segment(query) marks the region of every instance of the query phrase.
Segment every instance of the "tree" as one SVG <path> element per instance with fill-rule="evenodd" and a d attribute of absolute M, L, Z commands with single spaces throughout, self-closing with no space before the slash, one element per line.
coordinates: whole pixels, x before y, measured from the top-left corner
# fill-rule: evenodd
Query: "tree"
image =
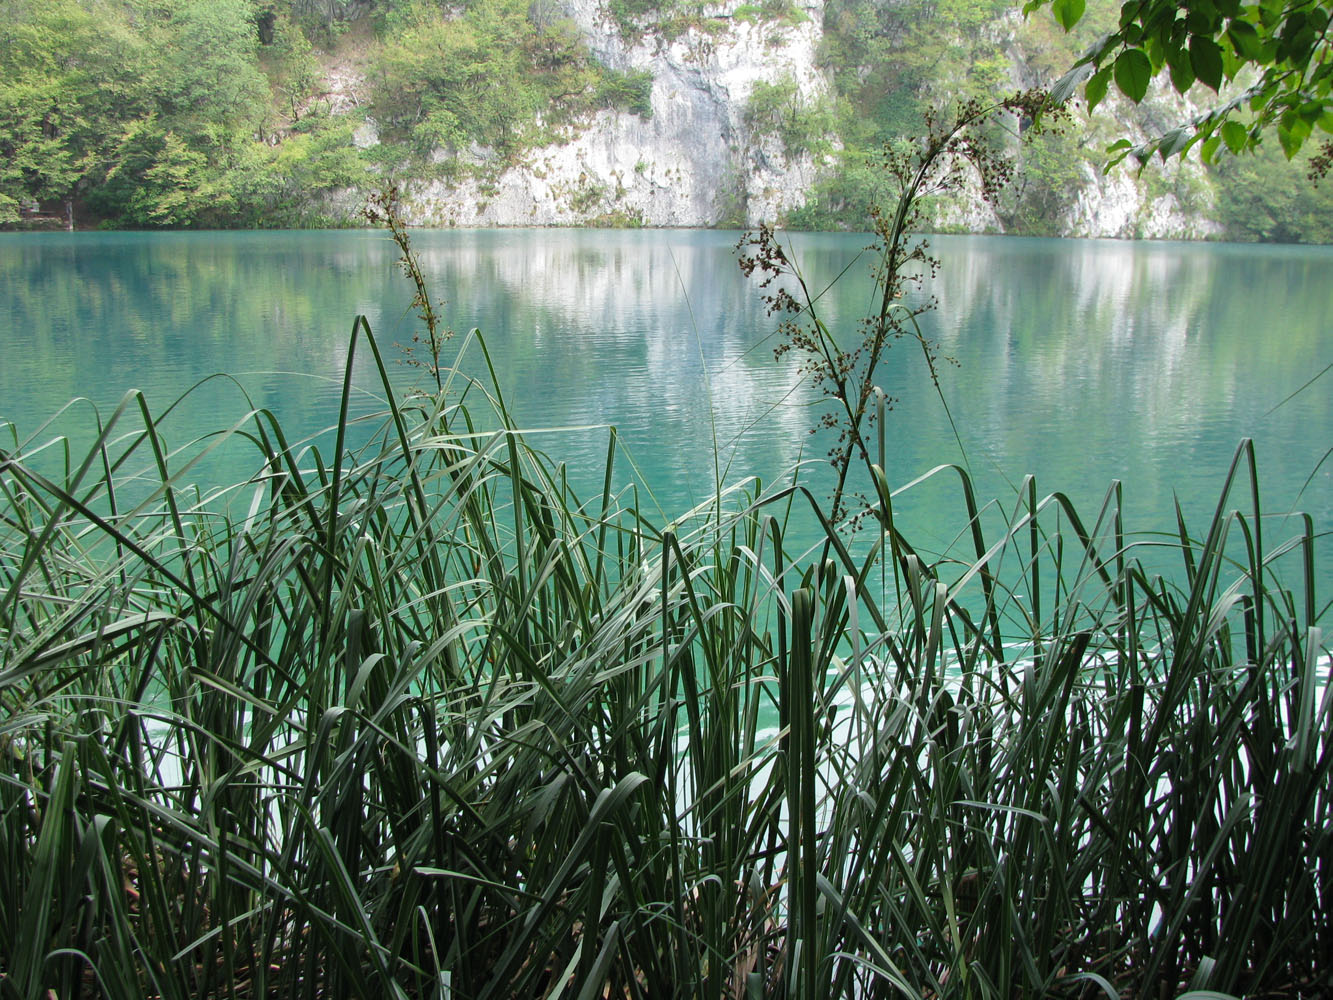
<path fill-rule="evenodd" d="M 267 112 L 269 89 L 257 63 L 258 37 L 248 0 L 175 0 L 157 27 L 162 45 L 160 68 L 163 82 L 157 97 L 163 113 L 178 129 L 203 143 L 217 144 L 221 132 L 251 133 Z"/>
<path fill-rule="evenodd" d="M 19 205 L 68 199 L 105 152 L 106 136 L 118 130 L 121 122 L 140 113 L 144 103 L 145 53 L 129 32 L 111 18 L 102 4 L 65 0 L 0 0 L 0 222 L 14 220 Z"/>
<path fill-rule="evenodd" d="M 779 139 L 784 155 L 791 160 L 807 152 L 819 156 L 831 148 L 828 137 L 835 129 L 834 117 L 829 101 L 819 98 L 808 99 L 800 93 L 798 82 L 790 73 L 774 81 L 756 81 L 745 106 L 744 117 L 747 125 L 757 136 L 772 135 Z"/>
<path fill-rule="evenodd" d="M 1050 91 L 1053 103 L 1064 103 L 1081 84 L 1090 110 L 1106 96 L 1111 84 L 1136 103 L 1145 98 L 1151 78 L 1165 72 L 1176 91 L 1183 94 L 1198 82 L 1218 95 L 1217 103 L 1198 116 L 1138 147 L 1125 138 L 1111 147 L 1112 164 L 1132 155 L 1143 164 L 1155 153 L 1165 160 L 1200 144 L 1203 160 L 1212 162 L 1224 148 L 1234 153 L 1255 149 L 1273 131 L 1288 159 L 1293 158 L 1316 128 L 1333 134 L 1333 41 L 1330 37 L 1330 1 L 1318 0 L 1127 0 L 1122 7 L 1118 27 L 1097 41 Z M 1049 5 L 1055 18 L 1068 32 L 1083 16 L 1087 0 L 1026 0 L 1025 14 Z M 1333 143 L 1325 139 L 1322 152 L 1314 159 L 1312 170 L 1322 174 L 1333 160 Z"/>
<path fill-rule="evenodd" d="M 1314 186 L 1299 172 L 1291 168 L 1276 147 L 1266 143 L 1252 155 L 1233 157 L 1218 165 L 1215 171 L 1217 221 L 1222 224 L 1226 237 L 1233 240 L 1325 244 L 1333 243 L 1333 184 L 1326 183 Z"/>

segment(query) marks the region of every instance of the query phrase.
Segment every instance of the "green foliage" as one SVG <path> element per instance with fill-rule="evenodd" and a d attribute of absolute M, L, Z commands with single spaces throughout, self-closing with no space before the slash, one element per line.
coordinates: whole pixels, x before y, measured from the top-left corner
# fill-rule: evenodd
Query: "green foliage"
<path fill-rule="evenodd" d="M 821 97 L 812 101 L 802 95 L 797 81 L 790 74 L 773 81 L 760 80 L 755 83 L 745 106 L 744 121 L 755 134 L 777 136 L 788 159 L 805 154 L 820 155 L 830 150 L 835 121 L 830 103 Z"/>
<path fill-rule="evenodd" d="M 1006 231 L 1043 236 L 1061 236 L 1063 215 L 1085 180 L 1088 164 L 1081 136 L 1067 124 L 1063 127 L 1047 122 L 1030 128 L 1024 133 L 1012 184 L 999 196 L 997 209 Z"/>
<path fill-rule="evenodd" d="M 425 4 L 416 9 L 410 27 L 378 56 L 375 68 L 375 108 L 384 124 L 404 128 L 424 154 L 436 145 L 465 145 L 469 140 L 503 149 L 516 143 L 519 131 L 531 121 L 539 105 L 533 90 L 518 85 L 528 67 L 519 46 L 526 14 L 519 4 L 485 0 L 457 19 L 445 20 Z"/>
<path fill-rule="evenodd" d="M 300 225 L 325 192 L 365 181 L 369 168 L 403 169 L 402 153 L 362 152 L 351 143 L 359 114 L 334 120 L 312 96 L 321 73 L 320 58 L 306 32 L 323 39 L 352 14 L 356 4 L 235 0 L 57 0 L 51 3 L 8 0 L 0 10 L 0 70 L 0 221 L 14 221 L 29 204 L 71 199 L 83 213 L 131 226 Z M 551 4 L 504 0 L 476 0 L 455 16 L 424 0 L 404 0 L 375 7 L 384 35 L 372 64 L 374 112 L 389 139 L 405 139 L 423 162 L 436 149 L 481 144 L 505 156 L 555 137 L 601 107 L 623 108 L 646 117 L 651 114 L 651 75 L 612 72 L 597 64 L 570 23 Z"/>
<path fill-rule="evenodd" d="M 637 39 L 650 31 L 668 40 L 674 39 L 691 28 L 716 29 L 721 26 L 705 12 L 705 4 L 699 0 L 665 0 L 659 3 L 652 0 L 608 0 L 608 11 L 615 22 L 622 36 L 631 40 Z"/>
<path fill-rule="evenodd" d="M 1224 99 L 1205 113 L 1137 147 L 1127 141 L 1114 148 L 1116 162 L 1131 154 L 1144 163 L 1155 153 L 1166 159 L 1202 143 L 1203 158 L 1211 162 L 1224 146 L 1232 151 L 1255 149 L 1265 134 L 1275 134 L 1288 160 L 1295 156 L 1316 127 L 1333 133 L 1333 44 L 1329 37 L 1331 6 L 1322 0 L 1274 0 L 1244 5 L 1236 0 L 1149 0 L 1124 7 L 1118 25 L 1090 48 L 1051 92 L 1059 104 L 1083 81 L 1089 106 L 1095 107 L 1106 94 L 1109 72 L 1120 91 L 1136 103 L 1144 99 L 1150 78 L 1165 72 L 1178 92 L 1185 93 L 1197 82 Z M 1028 0 L 1023 9 L 1027 14 L 1050 4 L 1057 21 L 1069 30 L 1083 14 L 1083 0 Z M 1325 151 L 1333 150 L 1326 139 Z"/>
<path fill-rule="evenodd" d="M 659 17 L 672 11 L 681 5 L 681 0 L 668 0 L 664 3 L 658 3 L 651 0 L 609 0 L 608 10 L 625 37 L 635 37 L 642 29 L 642 23 L 651 17 Z"/>
<path fill-rule="evenodd" d="M 589 218 L 588 225 L 593 228 L 610 229 L 638 229 L 643 228 L 644 224 L 641 213 L 629 211 L 622 209 L 614 209 Z"/>
<path fill-rule="evenodd" d="M 116 207 L 127 222 L 145 226 L 189 226 L 199 220 L 200 215 L 216 208 L 217 197 L 220 193 L 208 171 L 208 161 L 204 153 L 191 147 L 172 131 L 160 132 L 156 119 L 151 116 L 142 122 L 133 123 L 117 149 L 117 162 L 108 174 L 101 193 L 122 196 Z M 122 183 L 122 174 L 129 177 Z"/>
<path fill-rule="evenodd" d="M 761 0 L 739 4 L 728 12 L 716 5 L 697 0 L 668 0 L 661 2 L 646 0 L 607 0 L 606 8 L 624 38 L 635 41 L 649 32 L 670 42 L 689 30 L 712 34 L 726 33 L 735 21 L 751 24 L 796 25 L 808 20 L 809 15 L 792 0 Z"/>
<path fill-rule="evenodd" d="M 248 0 L 108 0 L 41 3 L 11 0 L 0 8 L 0 152 L 7 154 L 0 170 L 0 213 L 11 218 L 18 203 L 72 200 L 91 213 L 122 225 L 151 226 L 290 224 L 301 221 L 292 185 L 307 184 L 299 195 L 307 202 L 332 186 L 358 178 L 349 130 L 315 125 L 303 131 L 286 150 L 277 108 L 288 123 L 295 121 L 316 79 L 317 63 L 310 46 L 286 11 L 270 11 L 265 23 L 272 42 L 261 63 L 257 8 Z M 298 162 L 298 149 L 322 162 Z"/>
<path fill-rule="evenodd" d="M 400 10 L 392 23 L 399 31 L 385 40 L 374 62 L 374 110 L 379 119 L 408 139 L 417 152 L 424 155 L 437 147 L 458 149 L 474 143 L 494 149 L 505 158 L 549 137 L 551 128 L 573 124 L 592 110 L 608 106 L 622 107 L 641 115 L 650 113 L 651 76 L 642 73 L 616 74 L 595 63 L 570 21 L 533 19 L 527 0 L 473 0 L 458 17 L 444 17 L 435 5 L 422 2 Z"/>
<path fill-rule="evenodd" d="M 801 228 L 859 228 L 869 205 L 883 204 L 886 192 L 875 171 L 882 148 L 919 134 L 927 110 L 962 94 L 995 101 L 1005 93 L 1014 68 L 1011 54 L 999 46 L 996 25 L 1009 6 L 984 2 L 879 4 L 865 0 L 836 0 L 826 5 L 821 60 L 835 81 L 836 133 L 842 141 L 832 169 L 817 179 L 804 206 L 785 217 L 785 224 Z M 997 208 L 1008 233 L 1053 234 L 1091 162 L 1101 157 L 1088 139 L 1099 131 L 1094 123 L 1065 135 L 1026 130 L 1022 142 L 1010 140 L 1015 166 L 1014 187 Z M 1021 71 L 1046 79 L 1065 72 L 1081 49 L 1120 29 L 1117 5 L 1103 2 L 1085 3 L 1068 1 L 1053 8 L 1057 18 L 1029 20 L 1022 28 L 1027 59 Z M 1158 64 L 1156 50 L 1133 45 L 1111 51 L 1085 84 L 1089 104 L 1096 105 L 1111 87 L 1145 100 L 1151 77 L 1164 65 L 1183 89 L 1196 79 L 1211 79 L 1216 72 L 1211 49 L 1200 40 L 1191 50 L 1187 38 L 1181 56 Z M 1217 127 L 1214 145 L 1241 151 L 1250 144 L 1258 118 L 1238 122 L 1235 115 Z M 1250 195 L 1234 184 L 1227 191 L 1229 217 L 1241 212 Z M 1192 141 L 1188 130 L 1174 132 L 1164 150 L 1179 153 Z M 1318 156 L 1305 162 L 1310 172 L 1318 172 L 1330 159 Z M 1314 233 L 1320 227 L 1304 225 L 1274 231 Z M 1130 152 L 1132 144 L 1126 139 L 1115 147 L 1120 156 Z M 1227 222 L 1228 231 L 1239 234 L 1247 228 Z M 1255 195 L 1257 216 L 1269 212 Z M 1302 184 L 1294 175 L 1278 187 Z M 1023 123 L 1013 121 L 1010 132 L 1017 133 Z M 1226 61 L 1223 76 L 1235 68 Z"/>
<path fill-rule="evenodd" d="M 317 84 L 320 72 L 320 64 L 308 39 L 291 18 L 283 14 L 276 14 L 272 22 L 271 38 L 261 52 L 261 65 L 267 70 L 274 95 L 280 97 L 285 114 L 293 121 L 300 119 L 300 109 Z"/>
<path fill-rule="evenodd" d="M 843 140 L 832 171 L 818 180 L 805 207 L 786 217 L 787 225 L 818 228 L 863 226 L 869 206 L 886 203 L 887 186 L 876 174 L 884 152 L 920 135 L 931 109 L 967 98 L 992 103 L 1003 100 L 1011 89 L 1011 58 L 1001 45 L 1002 36 L 991 28 L 1010 7 L 999 0 L 952 0 L 942 3 L 913 0 L 888 5 L 867 0 L 835 0 L 825 7 L 821 62 L 834 78 L 837 95 L 833 131 Z"/>
<path fill-rule="evenodd" d="M 885 4 L 867 0 L 835 0 L 825 7 L 823 61 L 833 72 L 841 93 L 850 97 L 859 108 L 872 108 L 876 93 L 903 91 L 918 99 L 947 95 L 951 97 L 996 97 L 985 80 L 977 79 L 977 66 L 1002 54 L 999 35 L 981 30 L 997 21 L 1008 9 L 1008 4 L 999 0 L 909 0 L 903 3 Z M 932 88 L 940 88 L 944 94 L 932 94 Z M 1002 90 L 1013 89 L 1005 79 Z"/>
<path fill-rule="evenodd" d="M 291 228 L 314 224 L 326 226 L 330 221 L 311 215 L 311 199 L 321 193 L 362 185 L 369 181 L 368 156 L 353 145 L 354 120 L 316 111 L 308 112 L 283 140 L 275 145 L 263 143 L 246 144 L 224 175 L 234 213 L 229 217 L 210 217 L 209 223 L 217 225 L 229 223 L 258 228 L 271 227 Z"/>
<path fill-rule="evenodd" d="M 224 130 L 252 131 L 267 112 L 267 89 L 257 64 L 258 41 L 248 0 L 175 0 L 168 17 L 153 25 L 148 38 L 164 54 L 157 68 L 162 81 L 156 95 L 164 114 L 189 124 L 202 134 Z"/>
<path fill-rule="evenodd" d="M 599 65 L 554 0 L 473 0 L 453 6 L 418 0 L 0 0 L 0 224 L 13 223 L 32 210 L 63 215 L 68 202 L 80 224 L 151 226 L 303 225 L 317 218 L 325 194 L 380 173 L 428 176 L 474 170 L 467 158 L 436 163 L 438 151 L 489 150 L 488 170 L 502 169 L 536 144 L 565 140 L 599 109 L 615 108 L 650 117 L 653 79 L 647 71 L 620 73 Z M 875 167 L 885 146 L 920 133 L 925 111 L 962 98 L 1000 99 L 1015 71 L 1003 26 L 1007 0 L 832 0 L 825 5 L 821 61 L 835 83 L 831 96 L 805 101 L 789 77 L 756 86 L 745 115 L 753 134 L 775 136 L 789 157 L 809 153 L 831 165 L 812 179 L 808 203 L 785 221 L 795 225 L 856 227 L 886 192 Z M 1170 156 L 1184 152 L 1206 134 L 1204 152 L 1245 151 L 1266 131 L 1289 157 L 1333 118 L 1319 113 L 1322 35 L 1309 42 L 1327 4 L 1314 4 L 1302 21 L 1294 4 L 1268 6 L 1251 36 L 1254 8 L 1221 14 L 1210 43 L 1208 17 L 1176 18 L 1172 46 L 1154 40 L 1165 20 L 1137 35 L 1132 19 L 1121 26 L 1114 3 L 1059 0 L 1052 17 L 1026 22 L 1022 73 L 1044 78 L 1062 71 L 1102 34 L 1133 39 L 1082 65 L 1090 105 L 1114 89 L 1143 96 L 1154 73 L 1167 72 L 1177 89 L 1226 80 L 1268 88 L 1197 127 L 1171 130 L 1153 148 Z M 1086 143 L 1041 138 L 1016 152 L 1022 193 L 1005 208 L 1008 232 L 1049 232 L 1072 183 L 1091 155 Z M 372 102 L 335 121 L 315 96 L 326 51 L 357 17 L 379 34 L 367 43 Z M 687 28 L 726 31 L 728 20 L 694 0 L 613 0 L 610 11 L 628 37 L 649 30 L 667 39 Z M 732 12 L 740 20 L 790 25 L 806 15 L 788 0 L 757 0 Z M 1318 224 L 1242 226 L 1234 216 L 1250 195 L 1232 183 L 1226 193 L 1229 233 L 1321 232 Z M 378 119 L 384 144 L 357 150 L 351 138 L 364 113 Z M 1283 75 L 1276 90 L 1263 81 L 1308 57 L 1306 81 Z M 1256 220 L 1273 212 L 1261 196 L 1287 187 L 1255 188 Z M 1327 151 L 1300 162 L 1314 174 L 1333 162 Z M 732 220 L 744 218 L 743 199 L 726 199 Z M 1126 140 L 1116 146 L 1118 155 L 1145 154 Z M 1314 96 L 1298 104 L 1288 84 Z"/>
<path fill-rule="evenodd" d="M 836 134 L 843 140 L 832 170 L 816 180 L 805 206 L 785 217 L 785 224 L 802 228 L 859 228 L 869 205 L 884 203 L 885 191 L 875 169 L 881 148 L 919 133 L 927 110 L 959 92 L 993 100 L 1004 94 L 1013 68 L 1011 55 L 997 46 L 994 26 L 1008 6 L 983 2 L 878 4 L 865 0 L 836 0 L 826 6 L 821 60 L 836 82 Z M 1090 138 L 1101 131 L 1095 123 L 1061 134 L 1029 130 L 1011 144 L 1015 163 L 1014 186 L 997 208 L 1007 232 L 1045 235 L 1059 232 L 1059 221 L 1093 159 L 1103 160 Z M 1227 79 L 1239 70 L 1237 51 L 1224 49 L 1219 71 L 1215 48 L 1189 33 L 1204 26 L 1198 18 L 1187 32 L 1183 14 L 1173 22 L 1182 34 L 1176 50 L 1143 43 L 1105 49 L 1102 61 L 1081 66 L 1088 105 L 1096 106 L 1112 87 L 1136 100 L 1145 100 L 1152 77 L 1164 69 L 1181 91 L 1199 80 Z M 1044 78 L 1058 76 L 1079 60 L 1078 48 L 1103 46 L 1103 38 L 1134 29 L 1120 26 L 1117 4 L 1066 1 L 1052 7 L 1055 18 L 1029 20 L 1022 28 L 1029 60 L 1022 69 Z M 1239 174 L 1225 169 L 1209 176 L 1226 187 L 1217 202 L 1228 233 L 1248 239 L 1324 231 L 1303 209 L 1296 192 L 1311 190 L 1293 170 L 1292 175 L 1249 190 L 1225 179 Z M 1207 152 L 1246 150 L 1261 133 L 1262 113 L 1249 111 L 1238 105 L 1226 119 L 1208 118 L 1207 128 L 1213 130 Z M 1114 146 L 1116 156 L 1181 153 L 1197 140 L 1188 128 L 1170 131 L 1159 144 L 1135 148 L 1128 139 Z M 1283 191 L 1291 192 L 1291 226 L 1261 222 L 1273 214 L 1271 202 Z M 1324 154 L 1301 161 L 1308 173 L 1317 174 L 1333 160 Z M 1295 151 L 1295 137 L 1279 130 L 1277 138 L 1284 152 Z M 1238 222 L 1253 200 L 1255 225 Z M 1323 204 L 1311 193 L 1305 205 Z M 1137 15 L 1125 8 L 1126 25 Z M 1267 16 L 1280 17 L 1276 7 Z"/>
<path fill-rule="evenodd" d="M 731 15 L 733 19 L 759 24 L 773 22 L 794 25 L 808 20 L 808 15 L 790 0 L 762 0 L 758 3 L 744 3 L 734 9 Z"/>
<path fill-rule="evenodd" d="M 106 4 L 87 7 L 73 0 L 45 2 L 10 1 L 0 5 L 0 188 L 9 203 L 66 199 L 80 179 L 93 169 L 106 148 L 108 133 L 146 110 L 144 71 L 149 50 L 141 39 L 108 15 Z"/>
<path fill-rule="evenodd" d="M 345 30 L 349 21 L 363 15 L 367 6 L 375 10 L 390 13 L 401 5 L 401 0 L 355 0 L 258 0 L 258 7 L 278 12 L 284 12 L 308 34 L 326 44 L 335 42 L 341 32 Z"/>
<path fill-rule="evenodd" d="M 835 229 L 863 229 L 872 207 L 890 203 L 895 196 L 892 182 L 884 172 L 881 155 L 852 147 L 845 147 L 837 153 L 833 170 L 815 182 L 804 205 L 788 214 L 785 223 L 789 228 L 814 230 Z"/>
<path fill-rule="evenodd" d="M 1270 142 L 1262 144 L 1248 156 L 1228 158 L 1217 164 L 1212 173 L 1217 192 L 1216 214 L 1228 239 L 1267 242 L 1333 243 L 1333 185 L 1327 180 L 1316 183 L 1307 174 L 1309 154 L 1300 154 L 1293 163 Z"/>
<path fill-rule="evenodd" d="M 651 93 L 654 79 L 650 70 L 634 70 L 622 72 L 604 69 L 597 90 L 597 102 L 606 107 L 623 109 L 645 120 L 652 118 Z"/>

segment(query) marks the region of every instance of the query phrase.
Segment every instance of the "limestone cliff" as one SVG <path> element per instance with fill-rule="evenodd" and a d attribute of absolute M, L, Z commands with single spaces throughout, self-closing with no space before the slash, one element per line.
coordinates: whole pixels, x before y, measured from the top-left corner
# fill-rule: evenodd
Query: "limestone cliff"
<path fill-rule="evenodd" d="M 1081 181 L 1062 215 L 1061 235 L 1075 237 L 1141 239 L 1216 239 L 1222 229 L 1214 220 L 1213 190 L 1197 158 L 1165 164 L 1155 159 L 1140 173 L 1132 160 L 1106 172 L 1087 162 L 1080 166 Z M 1114 94 L 1099 110 L 1101 129 L 1089 128 L 1090 135 L 1100 134 L 1104 144 L 1119 135 L 1140 142 L 1191 116 L 1199 110 L 1175 94 L 1163 80 L 1155 81 L 1145 102 L 1136 109 Z"/>
<path fill-rule="evenodd" d="M 606 223 L 697 228 L 722 224 L 749 225 L 776 218 L 800 202 L 819 165 L 807 154 L 788 159 L 775 138 L 755 135 L 745 121 L 746 102 L 757 80 L 796 79 L 805 94 L 813 97 L 829 86 L 814 61 L 822 23 L 818 4 L 811 5 L 798 23 L 767 23 L 733 17 L 737 2 L 719 3 L 704 27 L 690 27 L 670 41 L 653 35 L 625 40 L 599 0 L 570 0 L 565 9 L 599 60 L 617 70 L 647 70 L 652 74 L 651 117 L 606 110 L 569 132 L 567 141 L 528 151 L 517 164 L 491 168 L 491 152 L 478 146 L 463 153 L 473 173 L 462 181 L 433 180 L 408 186 L 409 221 L 424 225 L 463 226 L 545 226 Z"/>
<path fill-rule="evenodd" d="M 453 160 L 463 167 L 444 178 L 409 181 L 404 192 L 407 219 L 417 225 L 472 227 L 622 225 L 677 227 L 747 226 L 776 221 L 803 204 L 815 180 L 833 167 L 833 156 L 786 148 L 780 138 L 755 127 L 746 112 L 757 84 L 795 81 L 797 101 L 813 104 L 832 94 L 832 83 L 817 59 L 824 18 L 824 0 L 805 0 L 783 21 L 753 16 L 754 7 L 737 0 L 718 0 L 690 25 L 668 37 L 652 30 L 628 33 L 611 15 L 609 0 L 564 0 L 560 11 L 574 23 L 596 59 L 614 70 L 651 73 L 651 116 L 605 109 L 565 130 L 560 140 L 505 161 L 484 146 L 436 151 L 435 161 Z M 1059 235 L 1099 237 L 1201 238 L 1217 232 L 1209 219 L 1210 189 L 1197 165 L 1153 166 L 1143 178 L 1124 168 L 1105 174 L 1084 163 L 1065 197 L 1058 225 Z M 1103 135 L 1141 136 L 1155 114 L 1167 121 L 1182 110 L 1165 90 L 1137 109 L 1112 100 L 1100 111 Z M 946 229 L 1004 233 L 1004 217 L 973 196 L 940 206 L 935 223 Z M 1011 17 L 992 30 L 1009 33 L 1014 86 L 1049 83 L 1033 75 Z M 332 106 L 352 112 L 357 81 L 344 77 L 330 84 Z M 376 145 L 380 138 L 371 117 L 357 131 L 358 146 Z M 349 192 L 332 208 L 351 215 L 360 193 Z M 833 134 L 823 148 L 836 149 L 839 138 Z"/>

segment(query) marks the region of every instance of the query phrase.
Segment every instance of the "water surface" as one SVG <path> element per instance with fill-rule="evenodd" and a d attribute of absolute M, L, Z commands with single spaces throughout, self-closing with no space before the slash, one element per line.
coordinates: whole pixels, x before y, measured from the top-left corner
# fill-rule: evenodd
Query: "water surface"
<path fill-rule="evenodd" d="M 952 360 L 942 371 L 942 405 L 915 349 L 903 342 L 891 349 L 878 379 L 896 401 L 887 426 L 890 480 L 901 485 L 942 462 L 966 463 L 983 492 L 1011 508 L 1016 484 L 1035 474 L 1039 492 L 1066 491 L 1082 509 L 1095 510 L 1114 480 L 1122 480 L 1131 529 L 1172 529 L 1175 497 L 1195 524 L 1207 517 L 1240 439 L 1256 440 L 1265 505 L 1273 514 L 1309 510 L 1321 532 L 1333 527 L 1332 372 L 1303 389 L 1333 358 L 1333 248 L 943 237 L 931 240 L 942 267 L 928 290 L 940 303 L 922 322 Z M 540 439 L 579 483 L 599 482 L 608 425 L 614 424 L 666 517 L 709 495 L 716 466 L 727 480 L 754 473 L 772 480 L 806 459 L 817 489 L 827 489 L 826 440 L 810 434 L 821 400 L 802 380 L 792 355 L 775 362 L 776 322 L 734 263 L 737 234 L 705 231 L 502 231 L 415 232 L 416 249 L 458 346 L 469 328 L 481 328 L 511 409 L 524 427 L 585 427 Z M 273 408 L 293 437 L 314 432 L 334 421 L 353 317 L 364 313 L 390 358 L 418 329 L 393 243 L 375 232 L 0 234 L 0 415 L 23 439 L 74 396 L 88 399 L 56 425 L 69 433 L 88 433 L 92 405 L 105 414 L 131 389 L 141 389 L 156 412 L 201 382 L 164 426 L 176 445 L 239 419 L 248 404 Z M 819 302 L 826 322 L 849 337 L 871 302 L 863 235 L 804 235 L 790 240 L 811 287 L 821 289 L 851 265 Z M 903 508 L 925 543 L 943 545 L 959 531 L 957 492 L 944 485 L 915 491 Z M 364 362 L 356 368 L 360 407 L 373 407 L 378 378 Z M 396 365 L 395 378 L 403 392 L 423 375 L 412 365 Z M 475 347 L 459 360 L 463 370 L 485 372 Z"/>

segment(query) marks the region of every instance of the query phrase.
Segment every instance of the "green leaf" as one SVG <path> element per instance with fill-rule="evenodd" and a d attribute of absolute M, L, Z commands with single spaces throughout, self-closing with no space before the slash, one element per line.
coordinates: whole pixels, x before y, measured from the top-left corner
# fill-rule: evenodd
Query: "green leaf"
<path fill-rule="evenodd" d="M 1161 69 L 1167 58 L 1167 50 L 1161 38 L 1155 35 L 1151 35 L 1145 39 L 1144 47 L 1153 68 L 1154 73 Z"/>
<path fill-rule="evenodd" d="M 1293 134 L 1291 130 L 1283 126 L 1279 126 L 1278 131 L 1278 137 L 1282 148 L 1288 160 L 1292 159 L 1300 149 L 1301 142 Z"/>
<path fill-rule="evenodd" d="M 1126 49 L 1117 58 L 1114 64 L 1114 79 L 1119 90 L 1137 104 L 1145 97 L 1152 74 L 1152 67 L 1148 57 L 1141 49 Z"/>
<path fill-rule="evenodd" d="M 1248 133 L 1245 127 L 1238 122 L 1228 119 L 1221 127 L 1221 136 L 1230 152 L 1237 155 L 1245 148 L 1248 142 Z"/>
<path fill-rule="evenodd" d="M 1285 113 L 1278 128 L 1279 141 L 1288 160 L 1293 158 L 1311 133 L 1311 123 L 1294 112 Z"/>
<path fill-rule="evenodd" d="M 1083 15 L 1086 7 L 1086 0 L 1054 0 L 1052 8 L 1055 18 L 1065 31 L 1069 31 L 1076 25 Z"/>
<path fill-rule="evenodd" d="M 1123 161 L 1133 148 L 1133 143 L 1127 139 L 1120 139 L 1108 146 L 1105 151 L 1106 161 L 1103 173 L 1109 173 L 1110 169 Z"/>
<path fill-rule="evenodd" d="M 1057 106 L 1064 104 L 1083 80 L 1087 78 L 1090 72 L 1090 66 L 1081 63 L 1073 68 L 1063 76 L 1051 87 L 1048 97 L 1051 104 Z"/>
<path fill-rule="evenodd" d="M 1194 0 L 1185 6 L 1186 20 L 1190 34 L 1203 35 L 1215 35 L 1220 25 L 1220 15 L 1215 6 L 1208 0 Z"/>
<path fill-rule="evenodd" d="M 1304 12 L 1296 11 L 1289 16 L 1283 26 L 1276 55 L 1279 61 L 1288 60 L 1297 65 L 1303 65 L 1309 61 L 1318 35 L 1311 25 L 1308 17 Z"/>
<path fill-rule="evenodd" d="M 1176 128 L 1163 135 L 1157 144 L 1157 149 L 1161 159 L 1165 161 L 1185 149 L 1191 141 L 1191 134 L 1186 128 Z"/>
<path fill-rule="evenodd" d="M 1198 80 L 1216 92 L 1222 83 L 1223 69 L 1221 49 L 1212 38 L 1196 35 L 1191 38 L 1189 48 L 1190 63 Z"/>
<path fill-rule="evenodd" d="M 1333 134 L 1333 111 L 1325 111 L 1316 123 L 1320 129 L 1326 133 Z"/>
<path fill-rule="evenodd" d="M 1219 50 L 1223 61 L 1223 76 L 1227 81 L 1234 79 L 1236 75 L 1246 64 L 1245 60 L 1233 52 L 1230 46 L 1220 46 Z"/>
<path fill-rule="evenodd" d="M 1222 141 L 1220 136 L 1214 135 L 1204 142 L 1201 148 L 1201 158 L 1206 163 L 1214 163 Z"/>
<path fill-rule="evenodd" d="M 1088 110 L 1092 111 L 1103 100 L 1107 93 L 1111 76 L 1111 67 L 1104 67 L 1088 80 L 1085 90 L 1085 94 Z"/>
<path fill-rule="evenodd" d="M 1173 87 L 1179 93 L 1184 93 L 1194 84 L 1196 76 L 1187 52 L 1180 48 L 1173 48 L 1168 55 L 1167 61 Z"/>
<path fill-rule="evenodd" d="M 1298 35 L 1309 28 L 1309 18 L 1303 10 L 1293 10 L 1283 22 L 1280 34 L 1284 40 L 1294 39 Z"/>
<path fill-rule="evenodd" d="M 1236 54 L 1247 60 L 1261 61 L 1263 56 L 1263 44 L 1257 31 L 1253 25 L 1248 22 L 1239 20 L 1233 20 L 1228 27 L 1227 35 Z"/>

